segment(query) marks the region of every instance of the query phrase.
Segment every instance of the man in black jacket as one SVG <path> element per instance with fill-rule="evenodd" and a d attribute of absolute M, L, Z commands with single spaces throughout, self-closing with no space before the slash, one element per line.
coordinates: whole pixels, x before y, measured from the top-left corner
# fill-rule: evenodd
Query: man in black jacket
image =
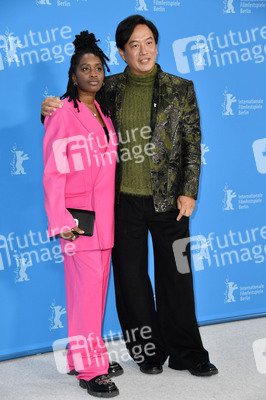
<path fill-rule="evenodd" d="M 121 56 L 128 66 L 124 72 L 106 78 L 105 87 L 109 102 L 112 119 L 119 137 L 120 157 L 117 168 L 115 244 L 112 255 L 115 282 L 117 310 L 127 347 L 132 357 L 138 364 L 142 373 L 157 374 L 163 372 L 162 365 L 169 356 L 168 366 L 178 370 L 187 369 L 195 376 L 210 376 L 218 373 L 217 368 L 209 362 L 208 353 L 202 345 L 195 314 L 195 310 L 189 241 L 189 219 L 194 209 L 197 196 L 201 160 L 200 141 L 201 137 L 199 113 L 194 88 L 192 82 L 163 72 L 156 62 L 158 37 L 158 31 L 152 22 L 139 15 L 134 15 L 123 20 L 118 26 L 116 33 L 116 43 Z M 148 231 L 153 242 L 155 273 L 155 299 L 148 272 Z M 42 114 L 46 116 L 57 103 L 48 98 L 42 105 Z"/>

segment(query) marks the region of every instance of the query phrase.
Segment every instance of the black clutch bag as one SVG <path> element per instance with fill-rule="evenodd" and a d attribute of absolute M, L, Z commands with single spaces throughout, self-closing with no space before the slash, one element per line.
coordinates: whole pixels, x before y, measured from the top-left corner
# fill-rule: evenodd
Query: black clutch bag
<path fill-rule="evenodd" d="M 83 236 L 93 236 L 94 225 L 95 217 L 95 212 L 93 211 L 84 210 L 78 209 L 68 208 L 66 209 L 70 212 L 74 219 L 78 228 L 82 229 L 85 233 L 80 235 Z"/>

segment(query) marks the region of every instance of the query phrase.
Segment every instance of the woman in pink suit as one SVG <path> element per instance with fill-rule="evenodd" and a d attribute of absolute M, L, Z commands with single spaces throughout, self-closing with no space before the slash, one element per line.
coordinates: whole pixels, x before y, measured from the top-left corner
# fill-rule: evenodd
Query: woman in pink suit
<path fill-rule="evenodd" d="M 114 200 L 115 172 L 117 153 L 117 137 L 105 103 L 103 83 L 104 77 L 104 66 L 109 70 L 106 62 L 107 58 L 97 45 L 94 35 L 84 31 L 74 40 L 75 52 L 71 59 L 67 91 L 63 96 L 63 107 L 45 119 L 44 156 L 44 174 L 43 179 L 45 199 L 45 207 L 49 222 L 48 231 L 50 237 L 58 234 L 64 258 L 68 323 L 69 346 L 67 356 L 69 373 L 77 376 L 81 387 L 87 389 L 89 394 L 99 397 L 115 397 L 119 392 L 115 384 L 111 381 L 110 376 L 118 375 L 124 372 L 117 362 L 109 364 L 107 351 L 101 336 L 101 331 L 109 272 L 111 252 L 114 242 Z M 81 236 L 85 233 L 77 225 L 68 208 L 96 211 L 93 236 Z M 96 93 L 101 106 L 95 99 Z"/>

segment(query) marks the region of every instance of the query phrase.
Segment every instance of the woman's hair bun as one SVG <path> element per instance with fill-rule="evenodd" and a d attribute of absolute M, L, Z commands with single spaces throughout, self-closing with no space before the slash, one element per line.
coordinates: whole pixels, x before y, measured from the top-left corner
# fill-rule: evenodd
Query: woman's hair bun
<path fill-rule="evenodd" d="M 87 29 L 86 31 L 82 31 L 80 34 L 76 35 L 75 34 L 75 39 L 73 43 L 74 47 L 75 47 L 75 51 L 83 49 L 85 49 L 94 45 L 95 46 L 98 41 L 99 43 L 99 40 L 96 40 L 95 36 L 93 33 L 89 33 Z"/>

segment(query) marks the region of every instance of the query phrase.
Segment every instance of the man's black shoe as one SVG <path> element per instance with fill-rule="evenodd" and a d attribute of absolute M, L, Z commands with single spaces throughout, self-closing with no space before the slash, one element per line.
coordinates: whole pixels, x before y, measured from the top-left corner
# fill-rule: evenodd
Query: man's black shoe
<path fill-rule="evenodd" d="M 158 362 L 144 362 L 139 365 L 140 367 L 140 371 L 147 374 L 159 374 L 163 372 L 163 370 L 162 365 Z"/>
<path fill-rule="evenodd" d="M 218 374 L 218 370 L 214 365 L 209 362 L 205 362 L 207 363 L 203 363 L 199 364 L 195 367 L 189 369 L 189 371 L 192 375 L 205 377 L 210 376 L 217 374 Z"/>
<path fill-rule="evenodd" d="M 100 375 L 95 377 L 88 381 L 81 379 L 79 380 L 79 384 L 83 389 L 87 389 L 87 392 L 91 395 L 96 397 L 109 398 L 117 396 L 119 394 L 119 390 L 109 377 L 108 375 Z"/>
<path fill-rule="evenodd" d="M 116 362 L 111 362 L 110 360 L 109 364 L 108 373 L 109 377 L 116 377 L 121 375 L 125 372 L 124 371 L 120 364 Z"/>
<path fill-rule="evenodd" d="M 122 375 L 124 372 L 123 368 L 121 367 L 119 363 L 115 362 L 110 362 L 109 364 L 108 373 L 109 377 L 116 377 Z M 72 375 L 77 376 L 79 373 L 74 369 L 67 373 L 68 375 Z"/>

